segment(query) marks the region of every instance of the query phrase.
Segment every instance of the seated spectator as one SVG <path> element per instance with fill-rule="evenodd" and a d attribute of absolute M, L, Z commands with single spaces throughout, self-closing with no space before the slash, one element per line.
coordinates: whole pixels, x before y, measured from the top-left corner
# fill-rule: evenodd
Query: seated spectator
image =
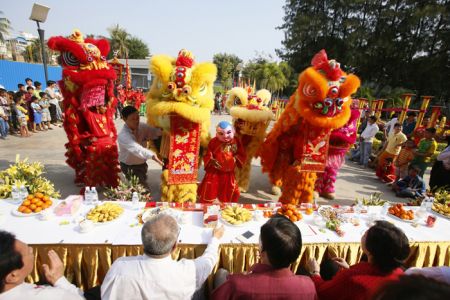
<path fill-rule="evenodd" d="M 450 285 L 422 276 L 416 275 L 409 276 L 401 276 L 399 280 L 391 282 L 382 287 L 370 300 L 441 300 L 450 298 Z"/>
<path fill-rule="evenodd" d="M 409 141 L 406 141 L 394 163 L 396 168 L 395 173 L 396 178 L 399 179 L 406 177 L 408 174 L 408 169 L 409 163 L 413 160 L 414 156 L 415 143 L 411 140 L 407 140 Z"/>
<path fill-rule="evenodd" d="M 431 161 L 431 157 L 437 149 L 437 144 L 434 138 L 436 132 L 436 128 L 426 128 L 424 135 L 425 136 L 419 143 L 417 149 L 414 154 L 415 154 L 415 158 L 412 160 L 411 164 L 418 166 L 420 169 L 419 174 L 422 178 L 426 170 Z"/>
<path fill-rule="evenodd" d="M 425 184 L 422 178 L 418 175 L 420 168 L 414 165 L 409 165 L 409 175 L 399 180 L 393 184 L 393 189 L 398 197 L 405 197 L 414 198 L 421 197 L 425 194 L 426 190 Z"/>
<path fill-rule="evenodd" d="M 407 269 L 405 272 L 405 275 L 421 275 L 428 278 L 432 278 L 438 281 L 440 281 L 450 285 L 450 267 L 444 266 L 440 267 L 433 267 L 415 268 L 415 267 Z"/>
<path fill-rule="evenodd" d="M 101 287 L 101 298 L 105 300 L 112 299 L 190 299 L 196 290 L 201 287 L 212 271 L 218 260 L 218 252 L 219 240 L 223 235 L 224 231 L 223 227 L 213 229 L 211 241 L 202 256 L 192 260 L 184 259 L 178 261 L 172 260 L 171 253 L 177 248 L 177 241 L 180 229 L 175 219 L 167 214 L 159 214 L 144 224 L 141 233 L 142 241 L 144 248 L 144 255 L 118 258 L 113 264 L 106 275 Z"/>
<path fill-rule="evenodd" d="M 317 290 L 318 298 L 322 300 L 332 299 L 337 300 L 361 300 L 369 299 L 378 288 L 389 281 L 398 279 L 399 276 L 403 274 L 402 263 L 408 256 L 410 251 L 408 238 L 401 230 L 390 223 L 385 221 L 377 221 L 376 224 L 369 228 L 363 236 L 361 240 L 361 247 L 363 252 L 368 258 L 368 262 L 361 262 L 349 267 L 344 259 L 336 259 L 342 268 L 331 280 L 325 281 L 321 278 L 319 265 L 315 259 L 310 260 L 307 266 L 311 274 Z"/>
<path fill-rule="evenodd" d="M 392 183 L 396 180 L 395 173 L 395 169 L 393 161 L 393 158 L 389 157 L 388 157 L 384 159 L 384 165 L 377 167 L 376 174 L 377 177 L 381 180 L 386 183 Z"/>
<path fill-rule="evenodd" d="M 295 275 L 290 269 L 290 264 L 296 261 L 300 255 L 302 244 L 301 232 L 297 226 L 288 219 L 282 216 L 274 216 L 261 227 L 260 236 L 260 250 L 261 262 L 252 266 L 250 274 L 236 274 L 228 275 L 227 280 L 213 291 L 212 299 L 224 300 L 229 299 L 316 299 L 317 297 L 313 282 L 307 276 Z"/>
<path fill-rule="evenodd" d="M 15 236 L 5 231 L 0 231 L 0 300 L 58 300 L 62 299 L 67 300 L 73 300 L 84 299 L 80 290 L 68 282 L 64 275 L 64 266 L 61 260 L 55 252 L 51 249 L 48 253 L 50 265 L 43 265 L 44 274 L 46 279 L 52 286 L 45 286 L 27 283 L 24 282 L 25 278 L 31 274 L 34 266 L 34 256 L 33 249 L 26 244 L 15 238 Z"/>
<path fill-rule="evenodd" d="M 447 147 L 438 155 L 436 160 L 431 170 L 429 185 L 430 185 L 430 189 L 434 190 L 439 188 L 446 187 L 444 186 L 450 187 L 449 179 L 450 177 L 450 135 L 446 136 L 447 143 Z"/>

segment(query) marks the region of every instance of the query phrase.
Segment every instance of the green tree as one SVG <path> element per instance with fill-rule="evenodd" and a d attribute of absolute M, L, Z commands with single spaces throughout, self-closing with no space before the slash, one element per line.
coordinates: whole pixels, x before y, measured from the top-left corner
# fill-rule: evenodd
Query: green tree
<path fill-rule="evenodd" d="M 5 18 L 6 17 L 1 17 L 0 20 L 0 41 L 3 42 L 5 41 L 5 36 L 8 35 L 11 28 L 9 19 Z M 0 11 L 0 15 L 3 15 L 3 13 L 4 12 Z"/>
<path fill-rule="evenodd" d="M 150 52 L 148 46 L 140 39 L 136 37 L 133 36 L 128 39 L 127 38 L 126 44 L 129 51 L 129 58 L 132 59 L 144 59 L 150 55 Z"/>
<path fill-rule="evenodd" d="M 118 57 L 123 58 L 129 57 L 128 56 L 129 50 L 127 46 L 127 41 L 130 37 L 129 33 L 124 29 L 120 28 L 119 24 L 117 24 L 107 29 L 110 35 L 110 38 L 111 50 L 117 50 L 118 52 Z"/>
<path fill-rule="evenodd" d="M 250 81 L 251 85 L 254 81 L 258 90 L 263 88 L 267 89 L 273 93 L 276 92 L 280 92 L 286 88 L 289 84 L 291 77 L 294 76 L 294 70 L 285 63 L 277 63 L 269 60 L 269 59 L 260 56 L 247 63 L 242 71 L 244 80 Z"/>
<path fill-rule="evenodd" d="M 216 64 L 218 71 L 218 79 L 222 85 L 225 90 L 231 88 L 233 84 L 233 80 L 237 79 L 239 75 L 238 65 L 242 63 L 242 60 L 237 56 L 233 54 L 222 53 L 218 53 L 213 56 L 213 63 Z"/>

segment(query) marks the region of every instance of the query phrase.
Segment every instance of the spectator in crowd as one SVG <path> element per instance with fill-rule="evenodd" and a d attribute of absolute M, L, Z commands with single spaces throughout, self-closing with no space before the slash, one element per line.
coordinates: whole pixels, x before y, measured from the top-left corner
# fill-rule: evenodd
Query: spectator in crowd
<path fill-rule="evenodd" d="M 3 106 L 0 106 L 0 138 L 4 140 L 7 136 L 8 135 L 9 127 L 8 121 L 9 117 L 6 114 L 3 108 Z"/>
<path fill-rule="evenodd" d="M 64 272 L 64 266 L 61 260 L 54 250 L 50 250 L 48 254 L 50 265 L 43 265 L 44 275 L 46 279 L 52 286 L 45 286 L 27 283 L 24 282 L 25 278 L 31 274 L 34 266 L 35 256 L 31 247 L 16 238 L 10 233 L 4 231 L 0 231 L 0 300 L 58 300 L 62 299 L 67 300 L 73 300 L 84 299 L 82 292 L 73 285 L 63 276 Z"/>
<path fill-rule="evenodd" d="M 450 267 L 446 266 L 443 266 L 439 267 L 429 267 L 417 268 L 413 267 L 408 269 L 405 271 L 405 275 L 421 275 L 428 278 L 432 278 L 438 281 L 439 281 L 443 282 L 450 286 Z"/>
<path fill-rule="evenodd" d="M 382 181 L 386 183 L 392 183 L 396 180 L 395 173 L 395 169 L 393 161 L 393 158 L 389 157 L 384 160 L 384 165 L 377 167 L 376 174 L 377 177 Z"/>
<path fill-rule="evenodd" d="M 431 189 L 437 189 L 445 186 L 450 187 L 450 179 L 449 181 L 450 175 L 450 135 L 446 136 L 447 146 L 437 157 L 436 161 L 435 161 L 431 170 L 430 179 L 429 184 Z"/>
<path fill-rule="evenodd" d="M 369 228 L 363 236 L 361 240 L 361 247 L 363 252 L 367 257 L 369 261 L 358 263 L 350 267 L 343 258 L 334 260 L 339 263 L 342 269 L 334 276 L 332 280 L 324 281 L 320 275 L 320 267 L 316 260 L 312 259 L 307 263 L 307 267 L 311 274 L 317 290 L 318 298 L 322 300 L 332 299 L 335 300 L 362 300 L 369 299 L 378 288 L 387 282 L 393 280 L 397 280 L 399 276 L 403 274 L 402 265 L 403 261 L 408 257 L 410 250 L 408 239 L 401 229 L 386 221 L 376 221 L 375 225 Z"/>
<path fill-rule="evenodd" d="M 403 133 L 409 138 L 411 138 L 413 134 L 414 130 L 416 126 L 416 116 L 417 116 L 415 112 L 410 112 L 407 114 L 407 118 L 403 123 Z"/>
<path fill-rule="evenodd" d="M 384 131 L 384 135 L 385 137 L 389 137 L 390 134 L 394 132 L 394 127 L 398 122 L 398 113 L 394 113 L 392 116 L 391 120 L 385 124 Z"/>
<path fill-rule="evenodd" d="M 215 94 L 214 103 L 214 110 L 216 114 L 221 114 L 222 108 L 222 103 L 221 94 L 222 93 L 218 92 Z"/>
<path fill-rule="evenodd" d="M 32 101 L 32 97 L 34 94 L 34 88 L 30 86 L 28 86 L 27 89 L 27 93 L 25 96 L 25 107 L 27 108 L 28 112 L 28 126 L 29 130 L 33 130 L 34 118 L 33 110 L 31 106 Z"/>
<path fill-rule="evenodd" d="M 34 96 L 36 96 L 40 101 L 40 94 L 42 91 L 42 85 L 39 81 L 35 81 L 35 83 Z"/>
<path fill-rule="evenodd" d="M 33 95 L 31 98 L 31 107 L 33 111 L 33 132 L 36 133 L 38 129 L 39 130 L 42 131 L 43 129 L 41 123 L 42 113 L 42 109 L 39 104 L 39 99 L 35 96 Z"/>
<path fill-rule="evenodd" d="M 414 156 L 415 143 L 411 140 L 407 140 L 404 144 L 400 152 L 395 161 L 395 168 L 396 166 L 395 172 L 396 178 L 399 179 L 406 177 L 408 174 L 408 169 L 409 163 L 413 160 Z"/>
<path fill-rule="evenodd" d="M 223 283 L 215 289 L 212 295 L 212 299 L 224 300 L 231 299 L 306 299 L 316 300 L 317 297 L 314 285 L 310 278 L 300 275 L 295 275 L 290 269 L 290 265 L 297 260 L 300 254 L 302 245 L 301 233 L 298 227 L 292 222 L 284 216 L 274 216 L 261 227 L 259 250 L 261 258 L 261 263 L 253 265 L 249 274 L 237 274 L 229 275 L 225 281 L 225 277 L 228 272 L 219 273 L 222 279 L 216 278 L 217 284 Z"/>
<path fill-rule="evenodd" d="M 122 117 L 125 123 L 118 136 L 119 156 L 120 167 L 125 176 L 133 175 L 139 178 L 139 182 L 146 187 L 148 187 L 147 180 L 147 172 L 148 166 L 146 162 L 148 159 L 152 159 L 162 165 L 162 163 L 154 152 L 146 148 L 148 141 L 157 139 L 162 135 L 161 130 L 150 126 L 140 121 L 139 113 L 134 106 L 125 106 L 122 111 Z"/>
<path fill-rule="evenodd" d="M 394 126 L 393 132 L 388 136 L 387 141 L 383 148 L 382 152 L 379 157 L 378 161 L 377 172 L 381 174 L 382 170 L 386 164 L 385 159 L 390 158 L 392 162 L 400 154 L 402 144 L 407 141 L 407 137 L 402 131 L 402 126 L 400 123 L 396 123 Z"/>
<path fill-rule="evenodd" d="M 369 119 L 371 115 L 371 111 L 368 109 L 364 111 L 364 115 L 362 115 L 361 120 L 361 121 L 360 125 L 358 129 L 358 133 L 362 133 L 365 129 L 369 121 Z"/>
<path fill-rule="evenodd" d="M 418 145 L 421 139 L 425 137 L 425 132 L 428 127 L 428 126 L 430 123 L 430 117 L 425 115 L 422 121 L 422 124 L 414 130 L 413 137 L 413 139 L 416 145 Z"/>
<path fill-rule="evenodd" d="M 14 108 L 16 112 L 18 121 L 20 125 L 20 131 L 21 137 L 27 137 L 31 136 L 31 135 L 28 130 L 27 125 L 28 120 L 26 119 L 28 118 L 27 113 L 28 113 L 27 109 L 22 106 L 24 99 L 25 95 L 21 93 L 14 100 L 15 103 Z"/>
<path fill-rule="evenodd" d="M 10 125 L 9 126 L 11 114 L 10 111 L 11 111 L 10 104 L 8 100 L 8 96 L 5 89 L 1 88 L 0 89 L 0 105 L 3 111 L 2 116 L 3 114 L 2 120 L 6 121 L 6 124 L 1 128 L 9 128 L 7 129 L 6 129 L 6 133 L 4 132 L 2 133 L 2 137 L 6 137 L 8 133 Z"/>
<path fill-rule="evenodd" d="M 418 275 L 405 276 L 401 276 L 399 280 L 391 282 L 380 288 L 376 294 L 370 300 L 441 300 L 450 298 L 450 285 L 433 279 Z"/>
<path fill-rule="evenodd" d="M 62 111 L 59 103 L 62 99 L 61 95 L 55 91 L 57 86 L 55 81 L 49 80 L 47 83 L 47 87 L 45 91 L 48 94 L 50 106 L 51 120 L 52 124 L 56 125 L 58 121 L 62 121 Z"/>
<path fill-rule="evenodd" d="M 424 182 L 422 178 L 419 174 L 420 168 L 410 163 L 409 170 L 409 175 L 399 180 L 393 184 L 393 189 L 398 197 L 407 197 L 412 198 L 423 197 L 426 191 L 426 187 Z"/>
<path fill-rule="evenodd" d="M 436 132 L 436 128 L 427 128 L 425 131 L 424 138 L 420 142 L 415 152 L 415 156 L 411 163 L 419 167 L 420 168 L 419 177 L 423 177 L 424 174 L 431 161 L 431 157 L 437 149 L 437 143 L 434 138 Z"/>
<path fill-rule="evenodd" d="M 376 123 L 377 121 L 377 117 L 375 116 L 370 116 L 366 127 L 360 136 L 361 145 L 360 150 L 360 165 L 361 165 L 365 168 L 367 168 L 370 155 L 372 151 L 372 147 L 373 139 L 378 131 L 379 131 L 379 128 Z"/>
<path fill-rule="evenodd" d="M 27 87 L 33 87 L 31 88 L 36 89 L 34 85 L 33 84 L 33 80 L 30 78 L 25 78 L 25 82 Z"/>
<path fill-rule="evenodd" d="M 177 261 L 172 259 L 171 254 L 176 248 L 180 229 L 175 219 L 167 214 L 159 214 L 144 224 L 141 235 L 145 255 L 122 257 L 116 260 L 107 273 L 101 287 L 101 298 L 105 300 L 119 299 L 191 299 L 196 290 L 199 290 L 212 271 L 218 260 L 218 253 L 219 239 L 224 235 L 224 226 L 213 228 L 212 237 L 202 256 L 192 260 L 184 259 Z"/>
<path fill-rule="evenodd" d="M 27 87 L 27 91 L 25 95 L 25 101 L 30 101 L 32 96 L 34 95 L 34 88 L 29 86 Z"/>
<path fill-rule="evenodd" d="M 18 88 L 17 92 L 27 93 L 26 92 L 26 90 L 24 85 L 22 84 L 18 84 L 18 86 L 17 84 Z"/>
<path fill-rule="evenodd" d="M 42 110 L 41 109 L 42 115 L 42 120 L 41 118 L 42 123 L 41 123 L 44 129 L 47 130 L 47 129 L 51 130 L 54 128 L 51 128 L 50 124 L 51 118 L 49 109 L 50 105 L 48 98 L 48 95 L 44 92 L 40 92 L 39 94 L 40 98 L 39 105 L 41 106 Z"/>

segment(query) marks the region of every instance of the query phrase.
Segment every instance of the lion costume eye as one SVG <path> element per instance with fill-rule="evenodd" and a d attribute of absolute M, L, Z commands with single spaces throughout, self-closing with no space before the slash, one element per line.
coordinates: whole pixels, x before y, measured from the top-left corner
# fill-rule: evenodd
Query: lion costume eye
<path fill-rule="evenodd" d="M 201 96 L 205 95 L 207 91 L 207 87 L 206 84 L 202 84 L 202 85 L 199 90 L 199 95 Z"/>
<path fill-rule="evenodd" d="M 64 63 L 65 64 L 69 66 L 78 66 L 80 64 L 77 58 L 70 52 L 62 52 L 62 60 Z"/>
<path fill-rule="evenodd" d="M 167 89 L 170 91 L 172 91 L 176 88 L 176 84 L 172 82 L 169 82 L 167 86 Z"/>
<path fill-rule="evenodd" d="M 308 97 L 312 97 L 316 96 L 317 92 L 317 90 L 310 84 L 305 84 L 303 88 L 303 94 Z"/>

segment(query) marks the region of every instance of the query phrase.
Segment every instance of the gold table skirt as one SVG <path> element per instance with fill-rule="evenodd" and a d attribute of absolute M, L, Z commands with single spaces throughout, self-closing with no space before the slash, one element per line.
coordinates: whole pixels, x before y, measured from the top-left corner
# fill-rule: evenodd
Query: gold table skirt
<path fill-rule="evenodd" d="M 42 277 L 42 263 L 48 263 L 47 253 L 51 248 L 58 253 L 65 265 L 65 274 L 68 280 L 84 290 L 100 284 L 105 276 L 112 263 L 119 257 L 140 255 L 144 252 L 142 246 L 136 245 L 113 245 L 109 244 L 101 245 L 59 244 L 47 244 L 45 245 L 30 245 L 34 248 L 35 262 L 35 268 L 26 281 L 39 282 Z M 358 262 L 362 254 L 360 243 L 315 243 L 303 245 L 301 254 L 291 268 L 295 273 L 300 266 L 304 266 L 307 259 L 314 256 L 319 262 L 325 257 L 343 257 L 351 265 Z M 411 252 L 405 266 L 413 267 L 450 266 L 450 242 L 415 242 L 410 244 Z M 222 244 L 219 249 L 220 253 L 219 262 L 215 268 L 214 273 L 220 266 L 234 273 L 239 273 L 249 270 L 249 267 L 259 260 L 258 245 L 254 244 Z M 207 245 L 180 244 L 172 255 L 174 259 L 186 258 L 191 259 L 201 256 Z M 211 284 L 211 276 L 209 282 Z"/>

